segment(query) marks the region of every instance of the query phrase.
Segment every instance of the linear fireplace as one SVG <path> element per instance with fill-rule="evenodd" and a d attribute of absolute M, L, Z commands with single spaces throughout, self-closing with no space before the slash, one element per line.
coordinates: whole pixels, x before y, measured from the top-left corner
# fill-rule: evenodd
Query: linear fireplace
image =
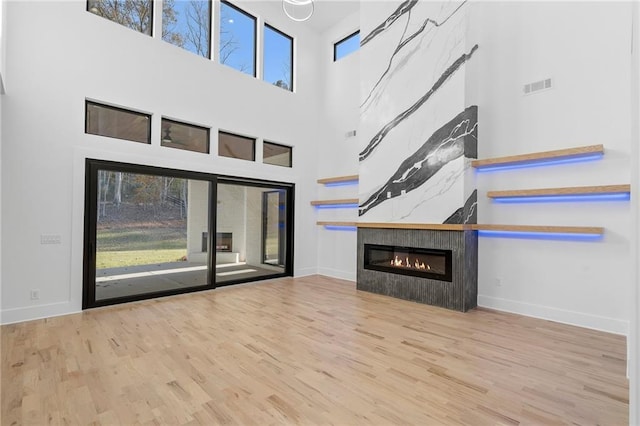
<path fill-rule="evenodd" d="M 477 306 L 477 232 L 466 230 L 448 230 L 363 227 L 359 226 L 357 238 L 358 244 L 357 289 L 465 312 Z"/>
<path fill-rule="evenodd" d="M 364 268 L 367 269 L 391 273 L 421 277 L 450 282 L 452 281 L 452 250 L 447 250 L 392 246 L 372 244 L 364 244 Z"/>

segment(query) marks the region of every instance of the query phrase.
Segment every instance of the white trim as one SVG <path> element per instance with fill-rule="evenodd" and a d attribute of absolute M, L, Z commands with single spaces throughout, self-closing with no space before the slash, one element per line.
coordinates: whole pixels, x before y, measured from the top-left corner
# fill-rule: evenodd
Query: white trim
<path fill-rule="evenodd" d="M 353 270 L 346 271 L 330 268 L 318 267 L 318 274 L 334 278 L 350 281 L 356 283 L 356 274 Z"/>
<path fill-rule="evenodd" d="M 631 230 L 631 267 L 630 312 L 631 328 L 627 346 L 627 374 L 629 378 L 629 424 L 640 424 L 640 366 L 638 358 L 640 354 L 640 318 L 639 314 L 640 304 L 640 292 L 637 285 L 640 280 L 640 263 L 637 259 L 640 252 L 640 199 L 637 195 L 637 186 L 640 182 L 640 150 L 638 146 L 640 139 L 640 125 L 637 118 L 640 113 L 640 86 L 639 82 L 640 72 L 640 6 L 634 1 L 631 6 L 632 13 L 631 20 L 632 33 L 631 46 L 631 80 L 630 84 L 631 96 L 631 180 L 632 187 L 631 208 L 632 225 Z"/>
<path fill-rule="evenodd" d="M 294 271 L 294 277 L 296 278 L 314 275 L 318 275 L 318 272 L 317 268 L 313 267 L 309 267 L 305 268 L 296 268 Z"/>
<path fill-rule="evenodd" d="M 2 325 L 34 320 L 50 318 L 60 316 L 72 314 L 81 313 L 81 311 L 72 301 L 65 301 L 50 304 L 8 309 L 2 310 L 1 317 L 1 321 Z"/>
<path fill-rule="evenodd" d="M 478 306 L 547 320 L 621 335 L 628 336 L 629 328 L 629 321 L 618 319 L 605 317 L 551 307 L 520 302 L 512 300 L 492 297 L 488 296 L 478 295 Z"/>

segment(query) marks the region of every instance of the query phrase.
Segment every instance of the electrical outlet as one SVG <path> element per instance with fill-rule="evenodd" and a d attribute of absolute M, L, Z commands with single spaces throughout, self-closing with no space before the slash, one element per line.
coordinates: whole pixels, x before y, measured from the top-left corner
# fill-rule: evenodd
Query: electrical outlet
<path fill-rule="evenodd" d="M 501 287 L 502 285 L 503 279 L 500 277 L 496 277 L 495 282 L 496 287 Z"/>
<path fill-rule="evenodd" d="M 39 300 L 39 296 L 40 290 L 38 289 L 31 289 L 30 294 L 31 301 L 32 300 Z"/>

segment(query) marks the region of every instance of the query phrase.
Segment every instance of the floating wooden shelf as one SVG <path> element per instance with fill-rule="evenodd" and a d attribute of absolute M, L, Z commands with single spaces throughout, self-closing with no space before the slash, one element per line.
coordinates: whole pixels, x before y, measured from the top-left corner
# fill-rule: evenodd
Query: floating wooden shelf
<path fill-rule="evenodd" d="M 548 233 L 560 233 L 602 235 L 604 232 L 604 228 L 600 227 L 587 227 L 565 226 L 542 226 L 520 225 L 501 225 L 477 224 L 470 227 L 475 230 L 501 231 L 512 232 L 525 232 Z"/>
<path fill-rule="evenodd" d="M 596 145 L 586 146 L 557 150 L 531 153 L 518 155 L 492 158 L 472 161 L 472 167 L 477 168 L 491 167 L 513 165 L 521 163 L 535 162 L 553 159 L 571 158 L 575 158 L 597 154 L 604 154 L 604 148 L 602 144 Z"/>
<path fill-rule="evenodd" d="M 359 204 L 359 199 L 355 198 L 353 199 L 347 199 L 325 200 L 319 200 L 311 201 L 311 205 L 315 206 L 330 205 L 334 205 L 355 204 Z"/>
<path fill-rule="evenodd" d="M 470 229 L 470 225 L 456 224 L 442 224 L 410 223 L 371 223 L 361 222 L 356 224 L 358 228 L 367 228 L 390 229 L 401 229 L 424 230 L 438 230 L 461 231 Z"/>
<path fill-rule="evenodd" d="M 353 227 L 357 226 L 357 222 L 350 222 L 330 221 L 319 221 L 318 220 L 317 225 L 324 226 L 338 226 L 349 227 Z"/>
<path fill-rule="evenodd" d="M 527 197 L 544 196 L 588 195 L 614 194 L 617 193 L 626 193 L 630 192 L 630 184 L 624 184 L 622 185 L 611 185 L 595 186 L 573 187 L 550 188 L 519 190 L 491 191 L 487 192 L 487 197 L 492 198 Z"/>
<path fill-rule="evenodd" d="M 359 175 L 347 175 L 349 176 L 344 176 L 332 177 L 319 179 L 318 178 L 317 183 L 321 184 L 325 184 L 338 183 L 345 182 L 358 181 L 359 179 Z"/>
<path fill-rule="evenodd" d="M 411 230 L 435 230 L 456 231 L 479 230 L 517 232 L 560 233 L 602 235 L 605 229 L 601 227 L 551 226 L 513 225 L 475 224 L 433 224 L 411 223 L 369 223 L 361 222 L 354 225 L 360 228 L 408 229 Z"/>

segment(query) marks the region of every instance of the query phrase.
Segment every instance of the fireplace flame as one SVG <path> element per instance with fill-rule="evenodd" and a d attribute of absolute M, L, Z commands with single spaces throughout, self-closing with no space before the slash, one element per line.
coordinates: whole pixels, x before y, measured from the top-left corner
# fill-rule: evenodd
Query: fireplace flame
<path fill-rule="evenodd" d="M 431 267 L 423 262 L 420 262 L 417 258 L 412 265 L 408 257 L 405 258 L 404 261 L 397 256 L 395 258 L 390 260 L 390 265 L 396 267 L 402 267 L 419 269 L 426 270 L 431 270 Z"/>

